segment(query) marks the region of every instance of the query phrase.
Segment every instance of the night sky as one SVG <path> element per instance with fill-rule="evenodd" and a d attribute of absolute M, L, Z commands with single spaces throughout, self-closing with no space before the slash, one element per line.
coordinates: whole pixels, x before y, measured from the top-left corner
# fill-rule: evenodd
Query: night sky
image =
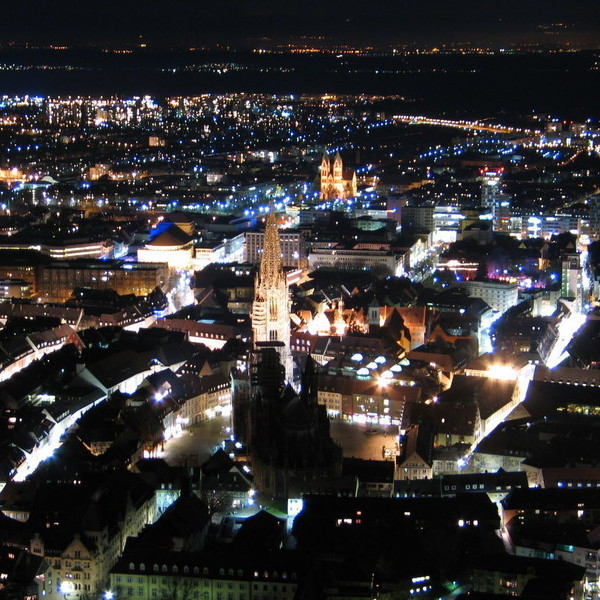
<path fill-rule="evenodd" d="M 63 43 L 87 45 L 134 44 L 140 40 L 151 45 L 188 47 L 218 43 L 244 47 L 291 40 L 296 41 L 323 35 L 332 41 L 374 44 L 480 42 L 501 46 L 514 43 L 537 42 L 551 45 L 568 42 L 597 47 L 600 36 L 600 12 L 597 0 L 423 0 L 363 0 L 291 1 L 281 0 L 110 0 L 95 2 L 80 0 L 23 0 L 5 3 L 0 29 L 0 42 Z"/>

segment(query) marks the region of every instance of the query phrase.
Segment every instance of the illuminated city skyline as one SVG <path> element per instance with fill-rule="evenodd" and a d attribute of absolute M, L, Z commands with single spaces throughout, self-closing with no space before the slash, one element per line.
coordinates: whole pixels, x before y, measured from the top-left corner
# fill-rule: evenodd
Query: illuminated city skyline
<path fill-rule="evenodd" d="M 102 2 L 23 0 L 5 7 L 0 25 L 0 600 L 466 600 L 477 597 L 567 600 L 600 600 L 600 105 L 595 91 L 600 67 L 598 0 L 430 0 L 301 2 L 225 0 L 109 0 Z"/>

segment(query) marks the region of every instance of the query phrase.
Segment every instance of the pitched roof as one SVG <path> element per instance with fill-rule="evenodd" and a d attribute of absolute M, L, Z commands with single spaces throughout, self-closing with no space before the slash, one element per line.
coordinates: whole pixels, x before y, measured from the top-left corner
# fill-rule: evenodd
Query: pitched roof
<path fill-rule="evenodd" d="M 246 548 L 249 550 L 253 550 L 257 548 L 274 550 L 280 547 L 284 539 L 286 528 L 286 521 L 276 517 L 265 510 L 261 510 L 245 520 L 234 540 L 234 545 L 237 549 Z"/>
<path fill-rule="evenodd" d="M 430 404 L 420 404 L 416 403 L 410 405 L 410 414 L 411 422 L 415 423 L 426 420 L 431 422 L 434 430 L 435 434 L 473 436 L 475 432 L 477 412 L 476 406 L 472 403 L 454 402 L 437 402 Z"/>
<path fill-rule="evenodd" d="M 112 388 L 125 380 L 149 369 L 148 363 L 143 360 L 138 353 L 131 350 L 123 350 L 86 366 L 87 370 L 91 372 L 98 381 L 106 388 Z"/>
<path fill-rule="evenodd" d="M 533 558 L 503 554 L 483 554 L 478 557 L 473 566 L 475 569 L 498 573 L 517 574 L 528 574 L 532 576 L 542 577 L 547 580 L 553 580 L 580 581 L 584 579 L 586 568 L 564 561 L 549 560 L 538 558 Z"/>
<path fill-rule="evenodd" d="M 148 242 L 146 246 L 157 247 L 163 247 L 182 246 L 192 241 L 192 238 L 174 224 L 171 226 Z"/>
<path fill-rule="evenodd" d="M 541 509 L 549 511 L 566 510 L 572 511 L 581 509 L 594 510 L 600 510 L 600 488 L 574 488 L 570 489 L 558 488 L 520 488 L 512 491 L 502 502 L 505 510 L 532 510 Z"/>
<path fill-rule="evenodd" d="M 440 401 L 445 402 L 473 402 L 477 404 L 482 419 L 486 419 L 510 402 L 516 385 L 516 381 L 507 381 L 483 377 L 471 377 L 463 375 L 455 375 L 451 388 L 439 394 Z"/>
<path fill-rule="evenodd" d="M 202 465 L 203 472 L 220 471 L 228 471 L 234 466 L 234 462 L 222 448 L 219 448 L 214 454 L 210 456 L 208 460 Z"/>
<path fill-rule="evenodd" d="M 342 475 L 347 475 L 349 474 L 356 475 L 361 482 L 385 482 L 392 483 L 394 478 L 394 462 L 387 460 L 369 460 L 347 457 L 343 459 Z"/>
<path fill-rule="evenodd" d="M 181 496 L 171 504 L 155 523 L 145 530 L 141 537 L 144 543 L 153 543 L 157 545 L 162 545 L 159 540 L 161 540 L 169 545 L 173 537 L 188 537 L 193 534 L 202 532 L 209 522 L 210 517 L 207 505 L 196 494 Z"/>
<path fill-rule="evenodd" d="M 530 382 L 523 405 L 528 414 L 535 418 L 540 418 L 553 415 L 570 404 L 595 409 L 600 406 L 600 396 L 596 387 L 588 386 L 578 386 L 553 382 L 535 380 Z"/>

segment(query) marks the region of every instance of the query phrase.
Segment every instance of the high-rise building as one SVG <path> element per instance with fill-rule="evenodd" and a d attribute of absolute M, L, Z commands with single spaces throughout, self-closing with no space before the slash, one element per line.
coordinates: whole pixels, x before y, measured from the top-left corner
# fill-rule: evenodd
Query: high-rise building
<path fill-rule="evenodd" d="M 481 207 L 491 209 L 494 203 L 501 193 L 502 189 L 501 183 L 503 172 L 503 168 L 493 169 L 486 167 L 480 170 L 481 180 Z"/>
<path fill-rule="evenodd" d="M 583 295 L 583 271 L 580 262 L 580 256 L 576 253 L 563 256 L 561 267 L 561 296 L 568 298 L 572 298 L 576 301 L 576 306 L 581 307 Z"/>
<path fill-rule="evenodd" d="M 481 206 L 492 214 L 493 224 L 494 231 L 508 231 L 510 222 L 510 197 L 503 192 L 502 180 L 504 168 L 491 169 L 486 167 L 480 171 L 481 177 Z"/>
<path fill-rule="evenodd" d="M 432 204 L 427 204 L 423 205 L 409 205 L 403 206 L 400 210 L 400 221 L 403 227 L 414 227 L 430 231 L 434 231 L 434 216 L 435 206 Z"/>
<path fill-rule="evenodd" d="M 288 382 L 293 382 L 293 364 L 290 349 L 290 303 L 288 287 L 283 268 L 279 235 L 274 213 L 268 215 L 265 230 L 263 251 L 255 283 L 255 292 L 251 315 L 254 346 L 260 343 L 262 347 L 271 343 L 277 350 L 285 370 L 285 377 Z"/>
<path fill-rule="evenodd" d="M 323 156 L 321 164 L 320 177 L 320 198 L 325 200 L 346 199 L 355 197 L 357 193 L 357 180 L 355 171 L 344 171 L 343 166 L 342 159 L 338 151 L 332 162 L 326 152 Z"/>
<path fill-rule="evenodd" d="M 589 208 L 589 234 L 591 238 L 595 240 L 600 238 L 600 195 L 594 195 L 588 200 Z"/>

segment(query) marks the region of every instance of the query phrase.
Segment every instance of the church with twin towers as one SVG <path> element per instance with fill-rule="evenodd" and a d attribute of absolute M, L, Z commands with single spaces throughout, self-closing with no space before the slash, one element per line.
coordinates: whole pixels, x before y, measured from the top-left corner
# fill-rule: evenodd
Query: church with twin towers
<path fill-rule="evenodd" d="M 356 172 L 353 170 L 344 169 L 342 158 L 338 151 L 332 160 L 326 151 L 322 157 L 319 176 L 320 190 L 319 196 L 321 200 L 334 200 L 338 199 L 345 200 L 353 198 L 357 195 L 357 181 Z"/>

